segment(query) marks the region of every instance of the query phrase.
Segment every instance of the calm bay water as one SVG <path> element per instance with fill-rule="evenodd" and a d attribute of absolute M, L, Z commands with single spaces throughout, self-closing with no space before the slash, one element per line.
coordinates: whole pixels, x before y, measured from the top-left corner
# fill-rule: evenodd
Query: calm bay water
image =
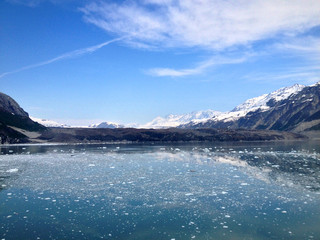
<path fill-rule="evenodd" d="M 0 239 L 184 239 L 320 239 L 320 142 L 290 142 L 286 143 L 224 143 L 169 145 L 48 145 L 0 146 Z"/>

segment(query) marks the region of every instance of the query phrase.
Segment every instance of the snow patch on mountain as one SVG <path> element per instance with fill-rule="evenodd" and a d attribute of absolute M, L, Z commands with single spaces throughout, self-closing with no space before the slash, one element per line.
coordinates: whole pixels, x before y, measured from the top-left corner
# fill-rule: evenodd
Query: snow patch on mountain
<path fill-rule="evenodd" d="M 46 127 L 55 127 L 66 128 L 71 127 L 65 124 L 61 124 L 57 122 L 50 120 L 38 118 L 32 117 L 30 117 L 33 121 L 38 123 Z"/>

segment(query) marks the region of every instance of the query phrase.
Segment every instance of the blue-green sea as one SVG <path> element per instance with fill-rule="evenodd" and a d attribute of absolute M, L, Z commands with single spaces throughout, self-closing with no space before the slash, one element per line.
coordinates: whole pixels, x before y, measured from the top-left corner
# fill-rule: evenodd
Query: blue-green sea
<path fill-rule="evenodd" d="M 238 143 L 149 144 L 60 145 L 16 145 L 0 146 L 0 239 L 152 239 L 180 240 L 188 239 L 320 239 L 320 141 L 312 142 Z"/>

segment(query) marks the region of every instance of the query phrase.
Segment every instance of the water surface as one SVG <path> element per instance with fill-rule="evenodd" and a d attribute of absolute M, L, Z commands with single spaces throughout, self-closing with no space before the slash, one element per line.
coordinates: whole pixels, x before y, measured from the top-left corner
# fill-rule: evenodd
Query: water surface
<path fill-rule="evenodd" d="M 0 239 L 170 239 L 320 239 L 320 142 L 290 142 L 288 143 L 233 143 L 162 145 L 48 145 L 0 146 Z"/>

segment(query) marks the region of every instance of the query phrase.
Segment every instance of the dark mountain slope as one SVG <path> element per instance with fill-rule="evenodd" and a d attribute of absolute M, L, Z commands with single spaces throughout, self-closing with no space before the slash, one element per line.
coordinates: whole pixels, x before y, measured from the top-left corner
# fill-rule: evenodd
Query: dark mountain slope
<path fill-rule="evenodd" d="M 19 105 L 17 102 L 7 95 L 2 93 L 0 93 L 0 123 L 2 123 L 2 125 L 15 127 L 30 131 L 40 131 L 45 129 L 45 127 L 35 122 L 30 119 L 28 113 L 23 110 Z"/>
<path fill-rule="evenodd" d="M 13 115 L 17 115 L 23 117 L 29 117 L 27 112 L 24 111 L 19 105 L 16 101 L 9 96 L 5 94 L 0 92 L 0 111 L 10 113 Z"/>
<path fill-rule="evenodd" d="M 13 127 L 24 130 L 34 132 L 38 131 L 42 131 L 46 129 L 45 127 L 35 122 L 30 119 L 28 113 L 21 108 L 18 103 L 6 94 L 0 93 L 0 143 L 7 143 L 28 142 L 27 137 L 16 129 L 9 128 Z"/>

